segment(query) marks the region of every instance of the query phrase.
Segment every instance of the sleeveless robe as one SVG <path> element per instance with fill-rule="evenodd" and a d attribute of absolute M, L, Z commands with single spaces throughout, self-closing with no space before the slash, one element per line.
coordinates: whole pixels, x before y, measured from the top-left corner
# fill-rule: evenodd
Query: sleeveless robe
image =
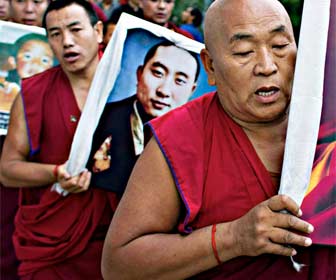
<path fill-rule="evenodd" d="M 243 129 L 232 120 L 223 110 L 215 92 L 203 96 L 161 117 L 150 122 L 150 127 L 166 159 L 185 208 L 178 226 L 178 231 L 182 234 L 188 234 L 195 230 L 212 224 L 231 221 L 237 219 L 245 214 L 257 204 L 277 194 L 278 190 L 273 184 L 271 176 L 262 163 Z M 275 279 L 317 279 L 322 280 L 335 279 L 335 249 L 318 246 L 313 246 L 307 249 L 298 249 L 299 253 L 294 260 L 307 265 L 299 274 L 293 268 L 289 257 L 267 254 L 256 257 L 237 257 L 192 278 L 193 279 Z"/>
<path fill-rule="evenodd" d="M 35 188 L 20 188 L 19 207 L 15 220 L 15 232 L 13 238 L 14 245 L 17 256 L 21 263 L 19 267 L 19 274 L 22 279 L 101 279 L 100 266 L 101 253 L 105 235 L 117 203 L 115 194 L 92 188 L 79 194 L 71 194 L 65 197 L 51 191 L 51 186 L 44 186 Z M 62 69 L 58 66 L 22 81 L 22 95 L 30 147 L 30 161 L 51 164 L 62 164 L 67 160 L 73 138 L 81 112 L 78 107 L 70 83 Z"/>

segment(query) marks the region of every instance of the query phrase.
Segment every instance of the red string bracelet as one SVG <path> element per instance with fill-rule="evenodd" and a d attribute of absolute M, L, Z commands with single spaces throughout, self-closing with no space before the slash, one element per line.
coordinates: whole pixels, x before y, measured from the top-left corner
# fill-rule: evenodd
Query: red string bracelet
<path fill-rule="evenodd" d="M 213 224 L 212 227 L 211 241 L 212 245 L 213 253 L 217 261 L 218 265 L 220 265 L 222 263 L 219 257 L 216 245 L 215 235 L 216 231 L 216 224 Z"/>
<path fill-rule="evenodd" d="M 61 165 L 55 165 L 55 167 L 53 169 L 53 174 L 56 180 L 57 180 L 58 176 L 58 170 L 60 166 Z"/>

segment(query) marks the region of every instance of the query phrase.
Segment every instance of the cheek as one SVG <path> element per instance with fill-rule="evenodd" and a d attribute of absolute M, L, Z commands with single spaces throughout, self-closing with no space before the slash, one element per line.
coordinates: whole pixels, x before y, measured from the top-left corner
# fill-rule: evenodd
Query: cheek
<path fill-rule="evenodd" d="M 47 7 L 47 4 L 43 5 L 40 5 L 40 8 L 39 6 L 38 11 L 39 15 L 43 15 Z"/>
<path fill-rule="evenodd" d="M 158 86 L 158 81 L 154 78 L 150 76 L 146 76 L 141 86 L 143 91 L 149 96 L 155 95 L 156 90 Z"/>
<path fill-rule="evenodd" d="M 180 88 L 176 89 L 175 87 L 173 94 L 173 99 L 174 99 L 176 104 L 179 106 L 186 103 L 189 99 L 191 94 L 192 89 L 191 87 L 188 87 L 184 88 Z"/>
<path fill-rule="evenodd" d="M 139 98 L 141 102 L 145 102 L 145 101 L 148 97 L 149 95 L 147 87 L 145 86 L 143 82 L 139 82 L 137 88 L 137 92 L 138 100 Z"/>
<path fill-rule="evenodd" d="M 24 61 L 20 60 L 18 60 L 17 65 L 17 71 L 20 72 L 24 71 L 24 70 L 26 67 L 26 63 Z"/>

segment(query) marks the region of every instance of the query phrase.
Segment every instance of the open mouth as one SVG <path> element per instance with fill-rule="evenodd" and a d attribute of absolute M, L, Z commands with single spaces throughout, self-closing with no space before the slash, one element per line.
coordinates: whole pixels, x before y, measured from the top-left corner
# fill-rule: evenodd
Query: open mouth
<path fill-rule="evenodd" d="M 280 90 L 276 87 L 263 87 L 259 89 L 255 92 L 258 96 L 264 97 L 268 97 L 273 95 L 279 91 Z"/>
<path fill-rule="evenodd" d="M 64 57 L 67 62 L 73 62 L 77 60 L 79 56 L 79 54 L 74 52 L 68 52 L 64 54 Z"/>

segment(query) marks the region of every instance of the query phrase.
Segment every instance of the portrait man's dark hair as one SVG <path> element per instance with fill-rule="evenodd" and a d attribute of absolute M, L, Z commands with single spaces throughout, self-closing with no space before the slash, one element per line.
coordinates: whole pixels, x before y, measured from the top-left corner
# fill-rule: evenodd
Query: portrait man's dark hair
<path fill-rule="evenodd" d="M 168 40 L 164 40 L 152 46 L 148 51 L 144 59 L 143 66 L 144 67 L 153 56 L 154 58 L 154 56 L 156 52 L 159 47 L 165 47 L 174 46 L 178 48 L 179 48 L 177 45 L 172 42 Z M 197 81 L 200 71 L 200 64 L 197 53 L 195 53 L 186 49 L 180 48 L 182 49 L 189 53 L 195 60 L 197 65 L 195 76 L 195 82 Z"/>

